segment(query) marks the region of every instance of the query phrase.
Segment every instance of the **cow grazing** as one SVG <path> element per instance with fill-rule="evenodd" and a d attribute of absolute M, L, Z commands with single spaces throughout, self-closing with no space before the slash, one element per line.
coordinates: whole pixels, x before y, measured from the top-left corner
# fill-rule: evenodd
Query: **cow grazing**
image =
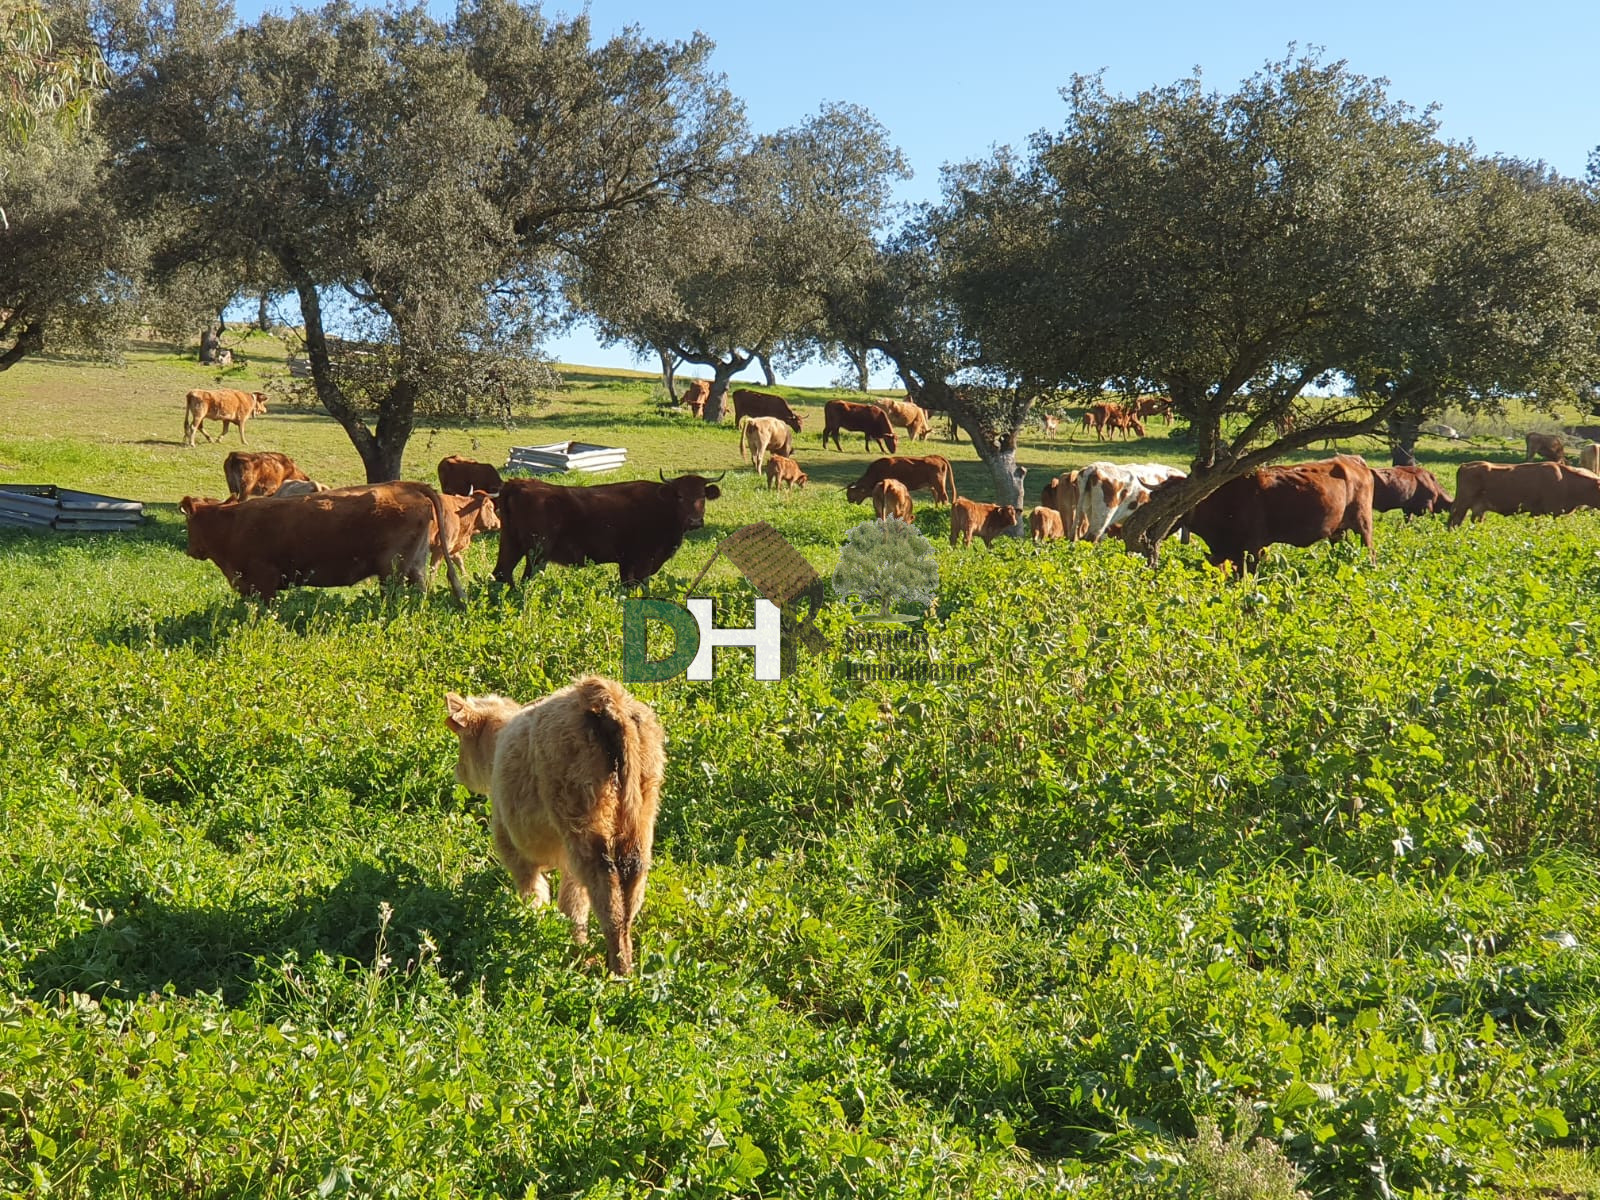
<path fill-rule="evenodd" d="M 1408 518 L 1450 512 L 1452 502 L 1431 471 L 1415 466 L 1373 468 L 1374 485 L 1373 512 L 1400 510 Z"/>
<path fill-rule="evenodd" d="M 870 449 L 873 441 L 877 441 L 880 449 L 892 454 L 897 451 L 897 440 L 887 414 L 876 405 L 830 399 L 825 406 L 825 426 L 822 437 L 824 448 L 831 436 L 837 449 L 842 450 L 839 437 L 841 431 L 861 432 L 864 436 L 864 449 Z"/>
<path fill-rule="evenodd" d="M 1152 490 L 1169 479 L 1186 477 L 1183 472 L 1163 464 L 1151 463 L 1123 465 L 1106 462 L 1093 462 L 1077 472 L 1077 531 L 1074 535 L 1095 544 L 1122 525 L 1130 515 L 1150 499 Z"/>
<path fill-rule="evenodd" d="M 1108 434 L 1136 432 L 1141 438 L 1146 435 L 1145 426 L 1134 408 L 1126 407 L 1110 401 L 1101 401 L 1090 405 L 1082 418 L 1083 428 L 1095 431 L 1097 440 L 1104 440 Z"/>
<path fill-rule="evenodd" d="M 458 570 L 464 571 L 464 555 L 474 537 L 482 533 L 497 531 L 501 528 L 493 497 L 483 490 L 466 497 L 451 495 L 443 496 L 444 505 L 455 515 L 454 539 L 446 543 L 441 530 L 435 525 L 431 531 L 429 573 L 431 580 L 441 559 L 449 559 Z"/>
<path fill-rule="evenodd" d="M 267 411 L 267 396 L 263 393 L 222 389 L 218 390 L 195 389 L 186 393 L 186 412 L 184 428 L 184 441 L 186 446 L 193 447 L 196 432 L 206 436 L 208 442 L 219 440 L 225 436 L 228 425 L 233 424 L 238 428 L 241 444 L 247 444 L 243 431 L 245 423 L 253 416 L 264 415 Z M 222 432 L 215 440 L 204 428 L 204 421 L 213 419 L 221 422 Z"/>
<path fill-rule="evenodd" d="M 272 495 L 276 497 L 303 496 L 329 490 L 326 486 L 318 482 L 303 478 L 294 480 L 289 480 L 279 485 Z"/>
<path fill-rule="evenodd" d="M 757 473 L 764 469 L 766 456 L 771 452 L 789 457 L 793 456 L 793 430 L 787 423 L 776 417 L 747 417 L 740 418 L 739 431 L 741 461 L 751 461 Z"/>
<path fill-rule="evenodd" d="M 1529 460 L 1539 458 L 1558 463 L 1565 461 L 1565 447 L 1562 435 L 1548 435 L 1529 431 L 1525 436 L 1526 451 L 1525 458 Z"/>
<path fill-rule="evenodd" d="M 1033 540 L 1037 542 L 1061 539 L 1065 536 L 1063 520 L 1059 511 L 1053 507 L 1043 505 L 1033 508 L 1030 514 L 1030 530 Z"/>
<path fill-rule="evenodd" d="M 511 584 L 517 564 L 525 562 L 523 581 L 545 562 L 575 567 L 589 562 L 617 564 L 623 586 L 639 585 L 651 577 L 675 554 L 688 531 L 703 527 L 705 503 L 721 496 L 715 481 L 691 474 L 660 482 L 640 481 L 589 486 L 558 486 L 534 479 L 508 479 L 497 500 L 501 529 L 494 579 Z"/>
<path fill-rule="evenodd" d="M 186 497 L 179 506 L 188 524 L 188 555 L 213 561 L 238 593 L 271 601 L 287 586 L 348 586 L 374 576 L 384 581 L 398 574 L 419 588 L 425 588 L 431 533 L 436 525 L 449 543 L 456 537 L 456 518 L 434 489 L 417 482 L 397 482 L 319 492 L 309 496 L 265 497 L 241 504 Z M 457 599 L 465 599 L 456 563 L 446 561 L 449 580 Z"/>
<path fill-rule="evenodd" d="M 1600 443 L 1592 443 L 1581 448 L 1579 455 L 1579 467 L 1583 469 L 1600 474 Z"/>
<path fill-rule="evenodd" d="M 1261 550 L 1273 542 L 1305 547 L 1322 540 L 1337 541 L 1346 530 L 1355 532 L 1372 555 L 1372 472 L 1363 459 L 1352 455 L 1340 455 L 1330 459 L 1291 466 L 1267 467 L 1224 483 L 1184 516 L 1184 526 L 1207 543 L 1209 561 L 1216 566 L 1228 561 L 1241 571 L 1252 568 Z"/>
<path fill-rule="evenodd" d="M 1041 495 L 1040 506 L 1055 510 L 1060 519 L 1063 537 L 1076 541 L 1081 535 L 1081 522 L 1079 514 L 1079 471 L 1074 471 L 1062 476 L 1052 478 L 1045 487 Z"/>
<path fill-rule="evenodd" d="M 872 463 L 858 480 L 847 486 L 846 497 L 849 503 L 859 503 L 868 498 L 876 484 L 884 479 L 894 479 L 905 485 L 908 491 L 927 490 L 932 491 L 936 503 L 948 504 L 957 496 L 952 466 L 948 459 L 938 455 L 879 458 Z"/>
<path fill-rule="evenodd" d="M 1448 525 L 1452 528 L 1459 526 L 1469 515 L 1477 522 L 1488 512 L 1501 514 L 1560 515 L 1582 507 L 1600 507 L 1600 475 L 1557 463 L 1525 463 L 1505 465 L 1476 461 L 1461 465 L 1457 474 L 1457 491 Z"/>
<path fill-rule="evenodd" d="M 732 392 L 734 418 L 737 423 L 746 417 L 763 418 L 774 418 L 789 426 L 795 432 L 801 432 L 802 419 L 781 396 L 747 389 L 737 389 Z"/>
<path fill-rule="evenodd" d="M 710 396 L 712 381 L 700 379 L 691 379 L 686 382 L 681 401 L 695 419 L 702 419 Z"/>
<path fill-rule="evenodd" d="M 970 547 L 974 533 L 989 547 L 995 537 L 1003 535 L 1018 524 L 1018 510 L 1013 506 L 976 502 L 962 497 L 952 501 L 950 543 L 953 547 L 961 544 Z"/>
<path fill-rule="evenodd" d="M 1160 417 L 1167 427 L 1172 424 L 1173 402 L 1171 398 L 1159 396 L 1143 396 L 1134 401 L 1133 410 L 1139 418 L 1149 418 Z"/>
<path fill-rule="evenodd" d="M 512 876 L 520 896 L 547 905 L 550 891 L 546 871 L 561 871 L 557 904 L 573 923 L 575 941 L 585 944 L 590 911 L 598 918 L 606 940 L 607 967 L 617 975 L 629 975 L 633 965 L 632 925 L 642 904 L 652 857 L 653 837 L 664 770 L 664 735 L 656 714 L 614 681 L 589 675 L 527 707 L 500 696 L 468 697 L 446 693 L 447 726 L 459 739 L 456 779 L 470 790 L 491 798 L 491 836 L 497 856 Z"/>
<path fill-rule="evenodd" d="M 904 428 L 907 432 L 907 437 L 916 440 L 926 440 L 931 430 L 927 414 L 919 405 L 910 400 L 899 400 L 891 398 L 877 398 L 872 402 L 885 412 L 893 426 Z"/>
<path fill-rule="evenodd" d="M 808 478 L 794 459 L 780 454 L 772 453 L 767 459 L 765 471 L 769 489 L 777 489 L 780 485 L 804 488 Z"/>
<path fill-rule="evenodd" d="M 223 469 L 230 495 L 234 500 L 242 500 L 247 497 L 273 495 L 285 481 L 307 481 L 308 477 L 285 453 L 269 451 L 263 452 L 232 451 L 224 459 Z"/>
<path fill-rule="evenodd" d="M 498 494 L 503 482 L 500 472 L 491 464 L 479 462 L 451 454 L 440 461 L 437 468 L 441 492 L 448 495 L 469 496 L 476 491 L 482 491 L 492 495 Z"/>
<path fill-rule="evenodd" d="M 910 494 L 905 485 L 894 479 L 888 478 L 880 481 L 874 485 L 871 494 L 875 515 L 879 520 L 888 519 L 897 519 L 908 524 L 913 524 L 913 508 Z"/>

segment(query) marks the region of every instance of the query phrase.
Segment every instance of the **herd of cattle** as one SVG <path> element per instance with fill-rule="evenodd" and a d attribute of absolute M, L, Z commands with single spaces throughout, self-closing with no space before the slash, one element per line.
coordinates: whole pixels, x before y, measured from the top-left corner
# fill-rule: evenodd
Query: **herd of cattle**
<path fill-rule="evenodd" d="M 183 499 L 190 556 L 214 562 L 238 592 L 271 600 L 284 586 L 337 586 L 397 576 L 422 588 L 443 560 L 453 592 L 462 598 L 463 554 L 476 534 L 500 531 L 494 579 L 511 584 L 521 563 L 524 581 L 541 564 L 616 563 L 623 585 L 642 585 L 676 553 L 689 531 L 703 526 L 706 502 L 719 498 L 718 479 L 696 476 L 568 488 L 532 478 L 502 479 L 495 467 L 450 455 L 438 464 L 439 490 L 412 481 L 330 489 L 308 478 L 286 454 L 235 450 L 223 461 L 228 500 Z M 1177 532 L 1204 540 L 1210 561 L 1246 570 L 1267 544 L 1306 545 L 1353 531 L 1371 551 L 1373 512 L 1400 510 L 1409 517 L 1448 512 L 1451 527 L 1489 512 L 1555 514 L 1600 504 L 1600 445 L 1584 447 L 1579 468 L 1568 467 L 1560 439 L 1528 434 L 1528 452 L 1554 460 L 1505 465 L 1476 462 L 1462 465 L 1453 503 L 1430 472 L 1418 467 L 1371 468 L 1357 455 L 1262 469 L 1224 484 L 1184 513 Z M 986 544 L 1017 529 L 1024 515 L 1014 506 L 978 502 L 958 495 L 951 461 L 939 455 L 899 455 L 897 426 L 911 438 L 927 438 L 928 417 L 908 400 L 863 404 L 834 400 L 825 405 L 824 446 L 850 431 L 888 451 L 844 490 L 850 504 L 870 501 L 878 519 L 914 520 L 912 493 L 927 492 L 935 504 L 950 506 L 950 545 Z M 1117 535 L 1134 512 L 1186 478 L 1182 470 L 1156 463 L 1126 465 L 1100 461 L 1050 479 L 1027 522 L 1034 539 L 1098 541 Z M 808 478 L 793 455 L 803 418 L 780 396 L 740 389 L 732 394 L 741 458 L 767 477 L 768 488 L 804 487 Z M 266 409 L 260 393 L 195 390 L 186 396 L 186 444 L 209 418 L 239 426 Z M 1103 432 L 1142 427 L 1143 416 L 1161 416 L 1167 404 L 1149 397 L 1128 406 L 1096 404 L 1084 424 Z"/>

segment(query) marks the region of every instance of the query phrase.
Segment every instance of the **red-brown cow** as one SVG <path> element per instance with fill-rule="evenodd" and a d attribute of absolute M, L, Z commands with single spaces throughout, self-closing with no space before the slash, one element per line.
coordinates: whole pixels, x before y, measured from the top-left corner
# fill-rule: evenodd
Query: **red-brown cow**
<path fill-rule="evenodd" d="M 839 435 L 841 431 L 863 432 L 864 436 L 864 449 L 870 449 L 874 439 L 878 442 L 879 448 L 893 454 L 897 449 L 897 440 L 887 414 L 875 404 L 860 404 L 839 400 L 829 400 L 825 407 L 825 427 L 822 440 L 825 447 L 831 435 L 837 450 L 842 450 Z"/>
<path fill-rule="evenodd" d="M 764 469 L 769 489 L 776 490 L 781 485 L 803 488 L 808 480 L 807 476 L 800 468 L 798 463 L 792 458 L 774 453 L 769 455 Z"/>
<path fill-rule="evenodd" d="M 242 500 L 246 497 L 272 495 L 283 483 L 293 480 L 306 481 L 310 478 L 297 466 L 289 456 L 280 452 L 261 452 L 233 451 L 224 460 L 223 469 L 231 497 L 235 500 Z"/>
<path fill-rule="evenodd" d="M 1448 523 L 1451 528 L 1459 526 L 1469 515 L 1477 522 L 1488 512 L 1500 514 L 1561 515 L 1583 507 L 1600 507 L 1600 475 L 1556 463 L 1527 463 L 1504 465 L 1476 461 L 1461 465 L 1457 474 L 1457 493 Z"/>
<path fill-rule="evenodd" d="M 496 531 L 500 525 L 493 498 L 486 491 L 477 491 L 468 496 L 446 495 L 442 497 L 445 506 L 452 511 L 456 518 L 454 539 L 447 544 L 436 524 L 431 530 L 429 574 L 431 580 L 441 559 L 448 559 L 460 570 L 464 570 L 464 555 L 474 537 L 482 533 Z"/>
<path fill-rule="evenodd" d="M 209 442 L 225 436 L 228 424 L 234 424 L 239 432 L 241 444 L 247 443 L 243 432 L 244 424 L 253 416 L 267 413 L 267 397 L 265 393 L 223 389 L 215 390 L 195 389 L 186 393 L 185 444 L 192 448 L 196 432 L 206 437 Z M 214 419 L 221 422 L 223 432 L 215 439 L 204 430 L 204 421 Z"/>
<path fill-rule="evenodd" d="M 509 479 L 496 502 L 502 524 L 494 579 L 512 584 L 516 566 L 525 562 L 523 582 L 544 562 L 577 567 L 589 562 L 617 564 L 623 586 L 642 584 L 657 572 L 678 549 L 688 531 L 703 526 L 705 503 L 721 496 L 715 481 L 691 474 L 660 482 L 640 481 L 589 486 L 558 486 L 535 479 Z"/>
<path fill-rule="evenodd" d="M 913 524 L 913 506 L 910 494 L 905 485 L 894 479 L 885 479 L 880 481 L 873 487 L 871 495 L 876 518 L 880 520 L 892 518 L 900 520 L 907 524 Z"/>
<path fill-rule="evenodd" d="M 781 396 L 748 389 L 739 389 L 732 392 L 733 410 L 736 424 L 746 417 L 766 417 L 780 419 L 798 433 L 802 428 L 802 419 Z"/>
<path fill-rule="evenodd" d="M 1449 512 L 1453 503 L 1431 471 L 1415 466 L 1373 468 L 1374 483 L 1373 512 L 1400 510 L 1408 518 Z"/>
<path fill-rule="evenodd" d="M 318 492 L 309 496 L 265 497 L 241 504 L 185 497 L 179 506 L 189 525 L 187 552 L 193 558 L 213 561 L 238 593 L 270 601 L 287 586 L 348 586 L 373 576 L 386 580 L 396 575 L 425 590 L 431 532 L 436 525 L 448 543 L 456 538 L 456 518 L 436 491 L 424 484 L 406 481 Z M 456 563 L 447 561 L 448 580 L 458 599 L 465 599 Z"/>
<path fill-rule="evenodd" d="M 1003 535 L 1018 524 L 1018 510 L 1013 506 L 978 502 L 958 497 L 952 504 L 950 543 L 952 547 L 962 544 L 970 547 L 975 532 L 989 547 L 994 538 Z"/>
<path fill-rule="evenodd" d="M 1064 527 L 1061 515 L 1056 508 L 1040 504 L 1030 512 L 1030 529 L 1033 540 L 1037 542 L 1060 539 L 1064 537 Z"/>
<path fill-rule="evenodd" d="M 710 396 L 712 381 L 700 379 L 691 379 L 686 382 L 681 402 L 688 408 L 692 416 L 697 419 L 703 418 L 706 405 Z"/>
<path fill-rule="evenodd" d="M 1294 466 L 1268 467 L 1228 481 L 1196 505 L 1181 523 L 1207 544 L 1209 561 L 1216 566 L 1228 561 L 1241 571 L 1252 568 L 1262 549 L 1275 543 L 1306 547 L 1322 540 L 1336 541 L 1346 530 L 1355 532 L 1372 555 L 1372 471 L 1360 456 L 1340 455 L 1333 458 Z M 1152 490 L 1181 485 L 1181 478 L 1174 478 Z"/>
<path fill-rule="evenodd" d="M 932 491 L 936 503 L 949 504 L 957 495 L 952 467 L 949 459 L 937 455 L 882 458 L 875 460 L 858 480 L 847 486 L 846 496 L 849 503 L 859 503 L 868 498 L 876 484 L 882 480 L 892 478 L 905 485 L 908 491 L 927 490 Z"/>
<path fill-rule="evenodd" d="M 469 496 L 477 490 L 493 495 L 498 494 L 503 482 L 498 470 L 490 464 L 451 455 L 441 460 L 437 467 L 441 492 L 448 495 Z"/>

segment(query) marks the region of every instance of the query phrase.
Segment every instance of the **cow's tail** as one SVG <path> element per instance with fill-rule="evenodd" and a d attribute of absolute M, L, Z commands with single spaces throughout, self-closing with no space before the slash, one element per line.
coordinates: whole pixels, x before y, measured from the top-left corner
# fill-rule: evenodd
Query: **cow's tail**
<path fill-rule="evenodd" d="M 654 817 L 644 797 L 643 778 L 645 751 L 640 725 L 632 710 L 631 698 L 619 684 L 591 675 L 576 684 L 590 735 L 604 756 L 609 770 L 607 780 L 601 782 L 596 798 L 612 776 L 616 781 L 615 806 L 609 817 L 609 837 L 597 863 L 590 863 L 591 901 L 600 909 L 606 932 L 608 967 L 619 976 L 632 972 L 631 922 L 642 895 L 641 888 L 649 867 Z"/>
<path fill-rule="evenodd" d="M 465 591 L 456 562 L 450 551 L 456 539 L 457 529 L 457 519 L 455 513 L 445 504 L 438 490 L 428 487 L 427 491 L 434 510 L 434 517 L 441 545 L 445 552 L 444 557 L 448 579 L 453 593 L 458 602 L 465 602 Z"/>
<path fill-rule="evenodd" d="M 737 424 L 741 462 L 746 462 L 750 461 L 747 438 L 747 426 L 752 418 L 745 416 L 738 419 Z"/>
<path fill-rule="evenodd" d="M 943 471 L 948 492 L 951 502 L 958 498 L 953 467 L 948 460 L 945 460 Z"/>

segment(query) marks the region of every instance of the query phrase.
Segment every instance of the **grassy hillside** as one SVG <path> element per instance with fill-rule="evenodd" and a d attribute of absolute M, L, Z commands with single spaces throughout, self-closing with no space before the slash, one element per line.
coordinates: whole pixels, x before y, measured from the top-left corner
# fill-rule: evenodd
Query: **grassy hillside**
<path fill-rule="evenodd" d="M 489 850 L 485 802 L 454 785 L 446 690 L 535 698 L 585 670 L 620 671 L 622 598 L 614 568 L 550 569 L 515 591 L 486 584 L 494 539 L 473 548 L 469 604 L 361 588 L 292 591 L 269 610 L 236 599 L 214 566 L 185 557 L 178 496 L 220 492 L 222 447 L 180 448 L 182 392 L 215 375 L 146 349 L 117 369 L 47 361 L 0 375 L 0 479 L 69 483 L 154 502 L 140 533 L 77 537 L 0 529 L 0 1139 L 0 1195 L 857 1196 L 1517 1196 L 1600 1196 L 1590 1145 L 1600 1113 L 1600 670 L 1594 640 L 1600 513 L 1445 530 L 1441 522 L 1380 519 L 1376 564 L 1348 545 L 1279 552 L 1242 584 L 1202 567 L 1199 547 L 1174 547 L 1156 572 L 1110 545 L 948 549 L 943 510 L 918 512 L 941 568 L 929 653 L 964 674 L 942 685 L 846 679 L 848 614 L 823 610 L 829 645 L 771 684 L 752 680 L 747 651 L 725 654 L 714 682 L 635 685 L 668 730 L 668 772 L 635 978 L 611 981 L 555 915 L 522 907 Z M 572 390 L 518 428 L 419 432 L 406 465 L 419 478 L 451 451 L 497 462 L 506 446 L 574 437 L 629 446 L 631 473 L 738 466 L 734 436 L 656 410 L 647 380 L 574 370 Z M 740 470 L 651 590 L 679 595 L 733 528 L 770 519 L 825 572 L 864 509 L 838 491 L 872 455 L 817 450 L 820 395 L 793 392 L 807 408 L 807 492 L 775 497 Z M 286 449 L 328 483 L 355 482 L 354 454 L 326 417 L 275 411 L 248 427 L 252 446 Z M 720 567 L 707 583 L 724 625 L 749 622 L 749 589 Z M 1032 496 L 1046 472 L 1101 452 L 1041 443 L 1026 450 Z M 1115 453 L 1181 463 L 1181 449 L 1157 437 Z M 963 489 L 987 496 L 982 466 L 956 446 Z"/>

